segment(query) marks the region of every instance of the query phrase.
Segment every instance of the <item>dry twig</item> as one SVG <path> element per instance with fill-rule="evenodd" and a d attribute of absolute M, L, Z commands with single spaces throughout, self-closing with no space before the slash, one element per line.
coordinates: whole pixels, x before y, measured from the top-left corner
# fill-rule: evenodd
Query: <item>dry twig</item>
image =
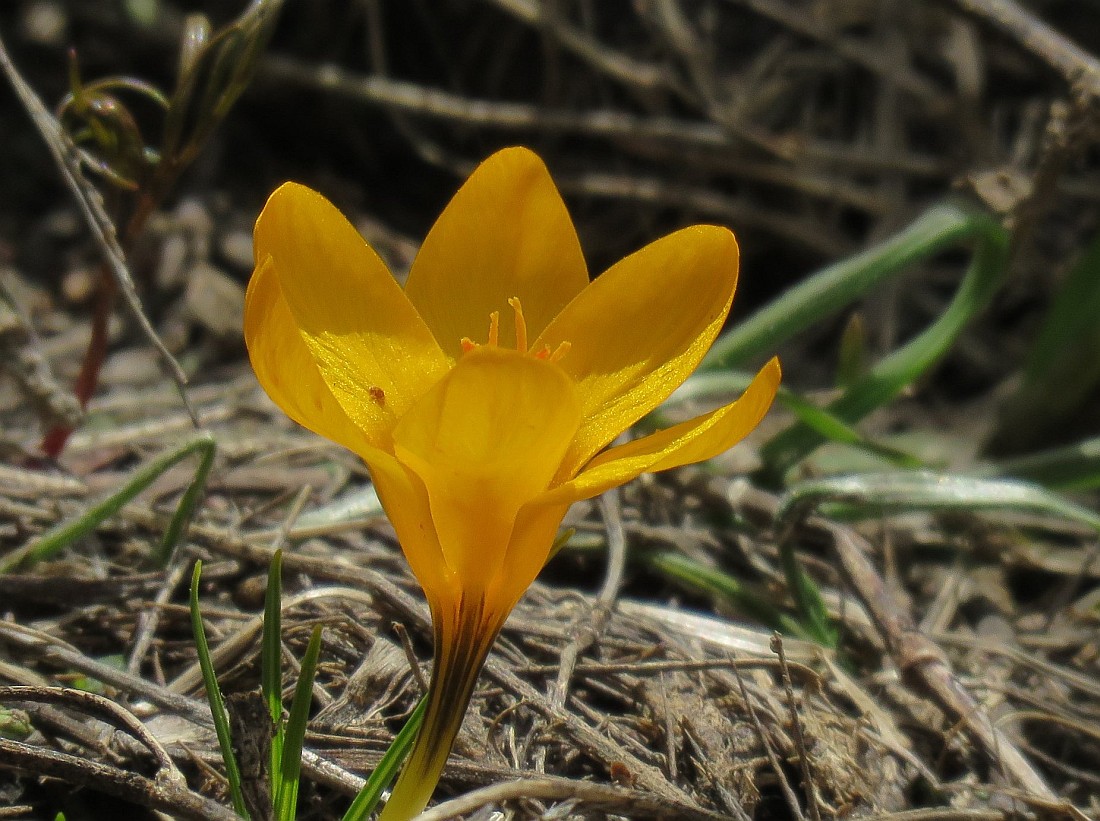
<path fill-rule="evenodd" d="M 187 377 L 182 368 L 161 340 L 144 312 L 111 219 L 107 214 L 97 191 L 83 176 L 79 154 L 65 136 L 63 130 L 13 64 L 4 45 L 0 39 L 0 65 L 45 142 L 63 178 L 77 202 L 83 215 L 126 302 L 143 333 L 156 350 L 176 385 L 184 405 L 195 427 L 201 426 L 186 394 Z"/>

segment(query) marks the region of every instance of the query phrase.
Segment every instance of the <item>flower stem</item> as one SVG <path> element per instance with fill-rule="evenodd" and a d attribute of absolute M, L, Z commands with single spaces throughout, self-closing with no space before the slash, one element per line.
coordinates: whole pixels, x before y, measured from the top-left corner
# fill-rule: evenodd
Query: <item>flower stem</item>
<path fill-rule="evenodd" d="M 451 614 L 434 613 L 436 661 L 429 686 L 426 714 L 412 751 L 380 816 L 378 821 L 407 821 L 421 812 L 427 805 L 442 774 L 448 755 L 460 729 L 480 671 L 503 622 L 503 618 L 487 617 L 483 600 L 473 606 L 464 598 Z"/>

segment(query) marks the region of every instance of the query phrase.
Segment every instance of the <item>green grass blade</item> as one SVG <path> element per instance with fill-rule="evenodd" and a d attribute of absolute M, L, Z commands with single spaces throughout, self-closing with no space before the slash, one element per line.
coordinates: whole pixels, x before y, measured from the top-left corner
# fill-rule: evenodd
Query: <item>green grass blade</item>
<path fill-rule="evenodd" d="M 1100 384 L 1100 296 L 1100 235 L 1098 235 L 1074 264 L 1056 295 L 1027 359 L 1018 389 L 1002 406 L 991 450 L 1016 454 L 1039 447 L 1061 428 L 1063 421 L 1074 419 Z"/>
<path fill-rule="evenodd" d="M 199 453 L 199 463 L 195 475 L 182 496 L 166 530 L 156 557 L 158 566 L 166 567 L 170 561 L 176 547 L 183 536 L 206 486 L 206 483 L 213 465 L 216 452 L 216 441 L 210 433 L 203 433 L 185 444 L 177 461 L 193 453 Z"/>
<path fill-rule="evenodd" d="M 958 231 L 965 227 L 964 235 L 972 236 L 978 241 L 971 264 L 956 294 L 942 315 L 910 341 L 881 360 L 862 378 L 853 383 L 843 395 L 828 406 L 829 412 L 848 424 L 856 422 L 894 397 L 931 367 L 951 346 L 973 316 L 984 308 L 1001 283 L 1006 266 L 1009 247 L 1007 235 L 997 223 L 982 214 L 960 210 L 957 214 L 956 239 Z M 821 433 L 804 424 L 798 424 L 778 435 L 763 448 L 762 455 L 767 467 L 758 478 L 772 486 L 780 484 L 789 469 L 824 440 Z M 939 234 L 926 237 L 926 255 L 940 249 Z"/>
<path fill-rule="evenodd" d="M 879 517 L 883 512 L 920 510 L 947 511 L 1003 510 L 1052 516 L 1080 524 L 1100 532 L 1100 515 L 1033 484 L 1007 479 L 988 479 L 920 471 L 860 475 L 810 480 L 796 484 L 781 498 L 776 522 L 785 523 L 822 503 L 842 503 L 851 507 L 850 513 Z"/>
<path fill-rule="evenodd" d="M 836 382 L 838 387 L 847 388 L 858 380 L 866 372 L 866 350 L 864 324 L 862 314 L 857 312 L 852 314 L 845 325 L 840 341 L 838 357 Z"/>
<path fill-rule="evenodd" d="M 787 389 L 781 388 L 776 397 L 780 403 L 794 414 L 806 428 L 817 433 L 824 440 L 854 446 L 884 458 L 898 467 L 913 469 L 924 467 L 924 463 L 918 458 L 899 449 L 878 443 L 865 437 L 857 430 L 829 410 L 817 406 Z"/>
<path fill-rule="evenodd" d="M 822 408 L 781 386 L 777 394 L 777 401 L 789 410 L 804 424 L 819 433 L 824 439 L 859 448 L 880 456 L 900 467 L 915 469 L 926 466 L 921 460 L 901 450 L 870 440 L 853 427 L 827 409 Z M 752 375 L 738 371 L 698 373 L 689 378 L 655 413 L 641 423 L 644 427 L 652 423 L 656 427 L 666 427 L 672 424 L 667 418 L 669 408 L 686 401 L 728 401 L 746 389 L 751 382 Z"/>
<path fill-rule="evenodd" d="M 1100 487 L 1100 437 L 1088 439 L 1071 445 L 1000 461 L 995 468 L 999 474 L 1037 483 L 1055 490 L 1094 490 Z"/>
<path fill-rule="evenodd" d="M 190 614 L 193 634 L 207 695 L 223 761 L 225 765 L 234 810 L 242 818 L 249 818 L 242 791 L 240 769 L 233 751 L 228 717 L 211 658 L 199 607 L 199 588 L 202 564 L 201 560 L 195 563 L 190 589 Z"/>
<path fill-rule="evenodd" d="M 875 285 L 891 277 L 909 265 L 974 236 L 988 236 L 1001 230 L 988 217 L 960 203 L 946 202 L 933 207 L 900 233 L 866 251 L 833 264 L 809 278 L 722 335 L 716 342 L 699 367 L 704 370 L 743 367 L 766 355 L 771 355 L 779 344 L 854 301 Z"/>
<path fill-rule="evenodd" d="M 1025 371 L 1025 382 L 1042 380 L 1068 358 L 1072 358 L 1081 354 L 1078 345 L 1090 352 L 1096 352 L 1100 333 L 1096 320 L 1100 310 L 1100 235 L 1097 235 L 1071 269 L 1062 287 L 1058 292 L 1029 356 Z M 1095 376 L 1097 364 L 1094 360 L 1088 373 Z M 1058 391 L 1065 391 L 1065 383 L 1058 383 Z M 1046 396 L 1047 403 L 1052 399 L 1061 400 L 1061 397 Z"/>
<path fill-rule="evenodd" d="M 788 587 L 802 620 L 803 630 L 807 637 L 827 648 L 837 648 L 839 635 L 829 616 L 827 607 L 819 588 L 799 562 L 791 538 L 781 538 L 778 545 L 780 561 Z"/>
<path fill-rule="evenodd" d="M 428 699 L 424 696 L 397 735 L 343 817 L 343 821 L 366 821 L 379 802 L 382 794 L 396 776 L 409 753 L 420 729 L 426 709 Z"/>
<path fill-rule="evenodd" d="M 283 750 L 285 745 L 285 730 L 282 713 L 282 709 L 281 581 L 282 550 L 277 550 L 273 556 L 269 571 L 263 624 L 261 658 L 261 688 L 274 729 L 271 750 L 270 770 L 273 780 L 271 793 L 274 806 L 279 807 L 279 790 L 284 782 L 273 775 L 281 772 Z"/>
<path fill-rule="evenodd" d="M 275 806 L 275 818 L 279 821 L 295 821 L 303 744 L 312 700 L 312 689 L 321 646 L 322 626 L 315 625 L 302 662 L 300 673 L 286 726 L 280 766 L 280 770 L 274 774 L 280 781 L 273 793 L 278 796 Z"/>
<path fill-rule="evenodd" d="M 185 458 L 197 453 L 201 455 L 200 464 L 195 476 L 181 500 L 155 557 L 162 563 L 169 557 L 183 534 L 203 488 L 214 457 L 216 446 L 215 441 L 209 433 L 202 433 L 178 447 L 161 455 L 136 471 L 122 487 L 75 519 L 61 524 L 49 530 L 36 541 L 0 559 L 0 573 L 7 572 L 24 563 L 34 563 L 51 557 L 77 539 L 88 534 L 152 484 L 158 478 Z"/>
<path fill-rule="evenodd" d="M 1086 508 L 1068 501 L 1036 485 L 1007 479 L 988 479 L 922 471 L 866 474 L 809 480 L 795 484 L 781 499 L 776 515 L 777 531 L 785 534 L 793 521 L 823 503 L 843 504 L 847 515 L 857 517 L 879 517 L 885 512 L 922 510 L 947 511 L 1007 510 L 1058 517 L 1100 531 L 1100 516 Z M 835 646 L 836 634 L 819 591 L 799 564 L 790 539 L 783 538 L 780 543 L 780 555 L 786 577 L 801 614 L 814 631 L 814 638 L 829 646 Z"/>
<path fill-rule="evenodd" d="M 640 561 L 674 583 L 693 591 L 706 593 L 720 599 L 737 611 L 749 615 L 764 625 L 787 635 L 803 638 L 811 638 L 810 632 L 745 583 L 718 569 L 705 566 L 680 553 L 672 551 L 646 551 L 639 556 Z"/>

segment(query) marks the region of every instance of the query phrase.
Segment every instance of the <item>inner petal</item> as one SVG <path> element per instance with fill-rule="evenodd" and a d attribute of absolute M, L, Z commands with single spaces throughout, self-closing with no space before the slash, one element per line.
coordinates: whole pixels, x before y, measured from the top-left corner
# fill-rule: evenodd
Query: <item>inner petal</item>
<path fill-rule="evenodd" d="M 559 468 L 580 422 L 580 405 L 572 382 L 557 365 L 507 349 L 482 345 L 459 359 L 455 367 L 404 415 L 393 432 L 395 455 L 422 479 L 430 500 L 431 514 L 446 562 L 464 589 L 484 591 L 493 584 L 501 568 L 519 509 L 547 489 Z"/>
<path fill-rule="evenodd" d="M 480 165 L 456 194 L 429 233 L 412 265 L 405 292 L 450 358 L 459 357 L 461 338 L 483 339 L 485 317 L 517 295 L 523 302 L 528 333 L 534 339 L 566 304 L 589 283 L 587 269 L 569 214 L 544 164 L 534 153 L 519 147 L 497 152 Z M 501 314 L 501 339 L 510 340 L 514 335 L 513 316 L 507 312 Z"/>

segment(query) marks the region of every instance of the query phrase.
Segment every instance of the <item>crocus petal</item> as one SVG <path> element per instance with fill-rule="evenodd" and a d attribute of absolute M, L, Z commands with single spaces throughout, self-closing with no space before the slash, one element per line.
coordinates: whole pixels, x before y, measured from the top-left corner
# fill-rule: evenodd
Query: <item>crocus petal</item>
<path fill-rule="evenodd" d="M 542 501 L 551 504 L 590 498 L 610 488 L 626 483 L 642 473 L 661 471 L 713 458 L 734 445 L 754 429 L 770 408 L 780 382 L 781 373 L 778 359 L 773 358 L 762 368 L 743 395 L 734 402 L 702 416 L 611 449 L 599 455 L 575 478 L 545 494 Z"/>
<path fill-rule="evenodd" d="M 439 378 L 448 363 L 428 329 L 376 253 L 332 204 L 318 193 L 298 184 L 286 183 L 273 193 L 255 225 L 254 249 L 258 267 L 272 266 L 294 321 L 326 384 L 349 418 L 379 447 L 388 448 L 389 433 L 396 419 Z"/>
<path fill-rule="evenodd" d="M 457 580 L 445 561 L 433 519 L 427 490 L 420 478 L 390 454 L 376 450 L 365 457 L 371 473 L 371 478 L 383 507 L 396 533 L 399 543 L 412 571 L 422 586 L 433 612 L 449 604 L 458 592 Z"/>
<path fill-rule="evenodd" d="M 575 380 L 582 400 L 583 421 L 558 478 L 567 479 L 608 443 L 670 395 L 693 371 L 722 327 L 731 303 L 737 280 L 738 248 L 731 232 L 715 226 L 694 226 L 672 234 L 649 245 L 613 266 L 572 301 L 534 343 L 537 350 L 547 345 L 552 351 L 565 341 L 571 345 L 558 364 Z"/>
<path fill-rule="evenodd" d="M 370 446 L 365 434 L 346 414 L 320 375 L 311 353 L 303 341 L 281 291 L 278 278 L 270 261 L 258 268 L 250 280 L 246 293 L 244 317 L 244 336 L 250 360 L 258 380 L 270 398 L 293 420 L 304 427 L 357 453 Z"/>
<path fill-rule="evenodd" d="M 417 576 L 422 579 L 426 589 L 439 590 L 449 584 L 431 518 L 427 495 L 422 483 L 391 455 L 375 447 L 360 429 L 344 412 L 321 377 L 312 355 L 300 335 L 280 290 L 278 278 L 269 262 L 258 269 L 250 280 L 246 294 L 244 327 L 247 350 L 258 380 L 271 399 L 292 419 L 308 429 L 353 451 L 368 464 L 375 487 Z"/>
<path fill-rule="evenodd" d="M 511 347 L 515 336 L 514 317 L 507 300 L 518 296 L 532 340 L 561 309 L 588 284 L 587 270 L 575 230 L 559 193 L 541 159 L 525 148 L 512 148 L 498 152 L 481 163 L 449 203 L 429 233 L 413 263 L 406 285 L 406 293 L 434 334 L 437 342 L 453 359 L 458 357 L 463 336 L 478 343 L 486 340 L 490 313 L 500 311 L 500 340 Z"/>
<path fill-rule="evenodd" d="M 508 548 L 503 559 L 496 587 L 491 592 L 492 600 L 505 603 L 508 610 L 512 608 L 535 579 L 546 563 L 552 558 L 551 553 L 563 519 L 573 499 L 557 503 L 545 503 L 541 496 L 522 507 L 517 515 Z"/>
<path fill-rule="evenodd" d="M 446 563 L 468 596 L 475 597 L 491 587 L 499 573 L 519 508 L 548 488 L 579 422 L 579 403 L 568 378 L 556 365 L 505 349 L 481 347 L 463 356 L 452 370 L 400 420 L 393 435 L 396 456 L 424 482 L 430 500 L 431 514 Z"/>

